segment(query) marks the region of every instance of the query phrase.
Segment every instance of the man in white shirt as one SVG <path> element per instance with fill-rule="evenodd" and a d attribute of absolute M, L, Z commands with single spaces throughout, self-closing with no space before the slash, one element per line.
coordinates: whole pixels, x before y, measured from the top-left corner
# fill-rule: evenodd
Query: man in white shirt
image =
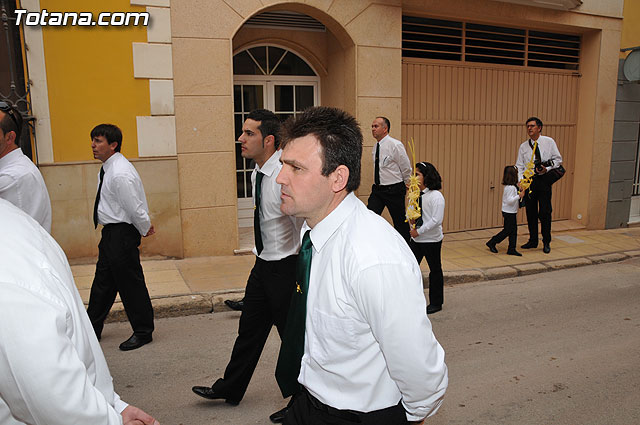
<path fill-rule="evenodd" d="M 549 170 L 559 167 L 563 162 L 555 141 L 550 137 L 541 135 L 543 124 L 539 118 L 531 117 L 525 122 L 529 139 L 523 142 L 519 149 L 516 165 L 518 172 L 518 180 L 521 180 L 528 164 L 534 156 L 536 165 L 532 183 L 524 197 L 529 234 L 529 241 L 520 247 L 524 249 L 537 248 L 538 244 L 538 219 L 540 223 L 540 228 L 542 236 L 543 252 L 547 255 L 550 251 L 552 202 L 552 184 L 547 180 L 545 175 Z M 537 140 L 537 152 L 535 155 L 533 149 Z"/>
<path fill-rule="evenodd" d="M 122 401 L 114 390 L 111 376 L 105 359 L 88 318 L 73 279 L 72 273 L 63 251 L 48 233 L 24 212 L 0 198 L 0 233 L 2 237 L 0 250 L 0 425 L 30 424 L 35 425 L 78 425 L 101 424 L 160 425 L 152 417 L 141 410 Z"/>
<path fill-rule="evenodd" d="M 292 292 L 295 287 L 295 265 L 300 244 L 299 233 L 302 221 L 283 214 L 280 209 L 280 185 L 276 183 L 276 178 L 282 166 L 280 162 L 279 138 L 280 120 L 273 112 L 266 110 L 255 110 L 248 115 L 243 125 L 242 133 L 238 139 L 241 143 L 241 154 L 245 158 L 254 160 L 256 164 L 251 178 L 254 203 L 254 231 L 256 245 L 253 250 L 256 260 L 247 282 L 237 337 L 223 378 L 219 379 L 211 386 L 193 386 L 193 393 L 208 399 L 225 399 L 227 404 L 237 405 L 243 398 L 273 324 L 281 336 L 284 331 Z M 272 421 L 281 422 L 284 411 L 279 411 L 270 416 Z"/>
<path fill-rule="evenodd" d="M 51 234 L 51 207 L 49 195 L 44 181 L 40 172 L 30 159 L 24 155 L 19 145 L 20 136 L 22 127 L 22 116 L 18 111 L 5 101 L 0 101 L 0 198 L 5 199 L 24 211 L 32 217 Z"/>
<path fill-rule="evenodd" d="M 389 135 L 390 127 L 390 121 L 385 117 L 377 117 L 372 124 L 372 133 L 377 142 L 373 147 L 374 181 L 367 207 L 371 210 L 380 215 L 386 206 L 392 219 L 395 229 L 400 233 L 407 243 L 409 242 L 409 226 L 406 221 L 405 204 L 406 187 L 412 172 L 411 164 L 403 144 Z"/>
<path fill-rule="evenodd" d="M 154 235 L 155 230 L 150 220 L 146 198 L 141 179 L 133 165 L 120 153 L 122 138 L 121 130 L 113 124 L 100 124 L 91 131 L 91 145 L 94 157 L 103 163 L 98 178 L 98 188 L 94 205 L 94 225 L 103 224 L 102 235 L 98 248 L 99 254 L 87 311 L 97 337 L 100 341 L 104 323 L 118 292 L 133 330 L 133 335 L 127 340 L 120 344 L 119 348 L 124 351 L 136 349 L 152 341 L 152 334 L 154 329 L 153 310 L 140 262 L 139 247 L 142 236 Z"/>
<path fill-rule="evenodd" d="M 427 316 L 420 269 L 410 249 L 402 238 L 384 219 L 367 209 L 353 192 L 359 187 L 362 149 L 362 135 L 355 118 L 335 108 L 318 107 L 309 109 L 283 125 L 283 166 L 277 180 L 282 186 L 282 213 L 307 219 L 302 231 L 304 235 L 298 263 L 298 286 L 294 295 L 275 375 L 283 394 L 296 393 L 293 403 L 284 420 L 284 424 L 393 424 L 420 423 L 440 407 L 448 382 L 443 349 L 436 340 Z M 295 327 L 304 322 L 299 340 L 295 341 Z M 292 312 L 299 312 L 302 316 L 295 321 Z"/>

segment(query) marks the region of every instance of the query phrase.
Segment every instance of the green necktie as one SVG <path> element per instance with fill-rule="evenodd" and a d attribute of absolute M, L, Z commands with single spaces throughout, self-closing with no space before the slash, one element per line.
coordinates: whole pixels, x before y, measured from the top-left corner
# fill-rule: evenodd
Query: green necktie
<path fill-rule="evenodd" d="M 256 248 L 258 255 L 262 252 L 263 248 L 263 243 L 261 234 L 260 223 L 260 213 L 261 191 L 261 187 L 262 181 L 264 174 L 257 170 L 256 178 L 255 191 L 255 198 L 254 221 L 254 236 Z"/>
<path fill-rule="evenodd" d="M 297 379 L 300 372 L 301 362 L 304 352 L 306 307 L 313 247 L 310 237 L 310 230 L 307 230 L 304 235 L 300 252 L 298 256 L 296 269 L 297 287 L 292 296 L 287 322 L 281 345 L 275 373 L 277 381 L 282 393 L 285 398 L 298 392 L 299 386 Z"/>

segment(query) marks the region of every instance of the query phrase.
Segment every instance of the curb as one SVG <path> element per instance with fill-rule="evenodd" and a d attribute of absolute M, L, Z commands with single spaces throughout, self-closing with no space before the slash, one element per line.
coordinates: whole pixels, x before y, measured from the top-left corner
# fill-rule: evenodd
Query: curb
<path fill-rule="evenodd" d="M 481 269 L 474 269 L 444 272 L 445 285 L 450 286 L 459 284 L 519 277 L 546 272 L 592 265 L 623 261 L 627 259 L 640 257 L 640 250 L 636 250 L 599 255 L 530 263 Z M 231 311 L 224 303 L 224 299 L 231 299 L 238 300 L 242 298 L 244 290 L 233 289 L 220 291 L 152 298 L 155 318 L 163 318 Z M 115 302 L 105 322 L 119 322 L 128 320 L 121 302 Z M 426 284 L 425 291 L 428 287 L 428 272 L 423 272 L 423 280 Z"/>

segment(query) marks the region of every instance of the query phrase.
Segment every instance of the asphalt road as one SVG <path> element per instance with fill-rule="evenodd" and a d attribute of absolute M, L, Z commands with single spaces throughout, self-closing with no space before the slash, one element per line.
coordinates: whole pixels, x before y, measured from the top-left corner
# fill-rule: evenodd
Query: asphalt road
<path fill-rule="evenodd" d="M 431 317 L 435 334 L 445 349 L 450 382 L 443 406 L 427 424 L 640 424 L 640 258 L 627 261 L 565 270 L 517 278 L 446 287 L 444 310 Z M 268 415 L 284 406 L 273 375 L 279 342 L 275 330 L 271 335 L 242 404 L 234 408 L 221 402 L 201 399 L 191 392 L 191 385 L 209 385 L 223 374 L 236 333 L 239 313 L 228 312 L 157 320 L 153 343 L 132 352 L 121 352 L 116 348 L 131 332 L 128 323 L 107 324 L 103 333 L 102 345 L 113 375 L 116 389 L 124 400 L 153 414 L 164 425 L 233 424 L 269 424 Z"/>

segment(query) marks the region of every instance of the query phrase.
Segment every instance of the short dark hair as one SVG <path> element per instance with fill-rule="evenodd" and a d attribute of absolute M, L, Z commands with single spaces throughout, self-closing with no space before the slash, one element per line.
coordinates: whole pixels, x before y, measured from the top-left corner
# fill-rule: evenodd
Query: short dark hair
<path fill-rule="evenodd" d="M 290 117 L 282 126 L 282 144 L 283 148 L 292 140 L 310 135 L 314 136 L 318 139 L 323 152 L 323 162 L 322 175 L 327 176 L 334 171 L 340 165 L 345 165 L 349 170 L 349 175 L 346 187 L 347 192 L 353 192 L 359 187 L 361 176 L 361 163 L 363 139 L 359 123 L 350 114 L 337 108 L 325 107 L 311 107 L 294 117 Z"/>
<path fill-rule="evenodd" d="M 115 148 L 115 152 L 120 152 L 121 148 L 122 140 L 122 133 L 120 129 L 115 125 L 111 124 L 100 124 L 93 128 L 91 132 L 90 136 L 92 140 L 97 137 L 102 136 L 106 139 L 109 144 L 117 141 L 117 147 Z"/>
<path fill-rule="evenodd" d="M 375 118 L 377 118 L 382 119 L 385 124 L 386 127 L 388 132 L 390 132 L 391 125 L 389 119 L 383 116 L 379 116 Z"/>
<path fill-rule="evenodd" d="M 505 166 L 503 173 L 503 177 L 502 182 L 503 185 L 516 185 L 518 182 L 518 175 L 517 168 L 512 165 L 508 165 L 510 166 Z"/>
<path fill-rule="evenodd" d="M 431 190 L 438 190 L 442 188 L 442 180 L 440 175 L 435 167 L 431 163 L 427 162 L 421 162 L 416 164 L 416 168 L 423 176 L 424 185 Z"/>
<path fill-rule="evenodd" d="M 23 122 L 22 114 L 13 106 L 5 102 L 10 109 L 6 111 L 2 111 L 5 115 L 1 121 L 0 119 L 0 127 L 5 135 L 13 130 L 16 135 L 15 144 L 19 146 L 20 144 L 20 139 Z"/>
<path fill-rule="evenodd" d="M 543 122 L 537 117 L 529 117 L 525 123 L 525 125 L 531 121 L 535 121 L 536 125 L 542 130 L 543 126 Z"/>
<path fill-rule="evenodd" d="M 246 118 L 256 121 L 260 123 L 258 127 L 261 133 L 263 139 L 270 135 L 274 135 L 274 145 L 277 150 L 280 144 L 280 135 L 281 121 L 273 112 L 265 109 L 256 109 L 249 113 Z"/>

